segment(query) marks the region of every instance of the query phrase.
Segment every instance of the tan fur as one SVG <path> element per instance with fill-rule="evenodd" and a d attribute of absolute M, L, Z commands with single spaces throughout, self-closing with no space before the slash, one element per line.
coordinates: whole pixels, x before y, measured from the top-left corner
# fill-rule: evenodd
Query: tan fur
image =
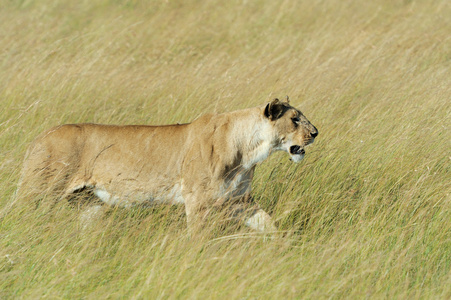
<path fill-rule="evenodd" d="M 189 225 L 201 222 L 213 207 L 226 207 L 234 217 L 244 219 L 245 224 L 258 230 L 275 230 L 268 214 L 258 208 L 249 197 L 255 165 L 277 150 L 290 151 L 290 146 L 297 145 L 303 148 L 314 140 L 318 130 L 298 111 L 287 103 L 276 99 L 268 105 L 226 113 L 205 115 L 188 124 L 161 126 L 141 126 L 137 125 L 123 126 L 88 124 L 63 125 L 53 128 L 39 136 L 30 147 L 24 163 L 21 188 L 33 194 L 49 194 L 64 198 L 79 190 L 90 189 L 102 200 L 108 204 L 126 206 L 137 204 L 171 203 L 185 203 Z M 303 154 L 290 154 L 294 161 L 302 160 Z"/>

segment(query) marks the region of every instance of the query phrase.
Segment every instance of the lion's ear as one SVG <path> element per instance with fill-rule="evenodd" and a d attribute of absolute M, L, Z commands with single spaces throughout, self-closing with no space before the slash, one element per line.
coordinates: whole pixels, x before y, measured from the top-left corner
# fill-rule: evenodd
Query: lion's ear
<path fill-rule="evenodd" d="M 280 100 L 276 98 L 270 104 L 269 102 L 265 108 L 264 115 L 271 120 L 276 120 L 280 118 L 284 113 L 285 111 L 285 107 L 281 101 L 280 103 Z"/>

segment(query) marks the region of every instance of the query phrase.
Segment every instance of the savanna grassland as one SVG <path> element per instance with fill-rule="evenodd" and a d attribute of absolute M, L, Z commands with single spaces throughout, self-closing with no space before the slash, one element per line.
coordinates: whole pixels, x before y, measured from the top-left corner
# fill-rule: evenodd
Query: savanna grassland
<path fill-rule="evenodd" d="M 136 1 L 106 0 L 90 1 L 38 0 L 0 1 L 0 299 L 29 298 L 232 299 L 301 299 L 346 298 L 451 299 L 451 4 L 448 0 L 426 1 L 237 1 Z M 13 198 L 26 148 L 39 132 L 62 123 L 91 122 L 114 124 L 166 124 L 191 121 L 205 112 L 223 112 L 254 106 L 288 95 L 319 130 L 319 135 L 300 164 L 292 164 L 285 153 L 277 153 L 258 166 L 253 186 L 256 201 L 275 218 L 280 233 L 272 239 L 244 228 L 217 230 L 204 238 L 194 239 L 188 235 L 183 207 L 165 207 L 153 209 L 113 209 L 86 230 L 80 225 L 78 208 L 62 203 L 51 209 L 44 206 L 35 208 L 29 199 Z"/>

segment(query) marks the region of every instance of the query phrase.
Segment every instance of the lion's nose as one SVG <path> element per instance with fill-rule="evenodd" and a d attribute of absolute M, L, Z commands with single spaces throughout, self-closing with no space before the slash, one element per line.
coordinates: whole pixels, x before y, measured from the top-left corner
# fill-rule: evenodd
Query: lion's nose
<path fill-rule="evenodd" d="M 314 130 L 311 131 L 310 135 L 314 138 L 318 135 L 318 131 L 315 126 Z"/>

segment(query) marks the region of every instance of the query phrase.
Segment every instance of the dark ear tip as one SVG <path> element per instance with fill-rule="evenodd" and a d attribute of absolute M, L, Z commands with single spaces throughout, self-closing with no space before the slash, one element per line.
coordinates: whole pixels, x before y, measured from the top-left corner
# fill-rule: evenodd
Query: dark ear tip
<path fill-rule="evenodd" d="M 265 108 L 264 113 L 265 117 L 269 118 L 270 116 L 270 103 L 268 103 Z"/>

